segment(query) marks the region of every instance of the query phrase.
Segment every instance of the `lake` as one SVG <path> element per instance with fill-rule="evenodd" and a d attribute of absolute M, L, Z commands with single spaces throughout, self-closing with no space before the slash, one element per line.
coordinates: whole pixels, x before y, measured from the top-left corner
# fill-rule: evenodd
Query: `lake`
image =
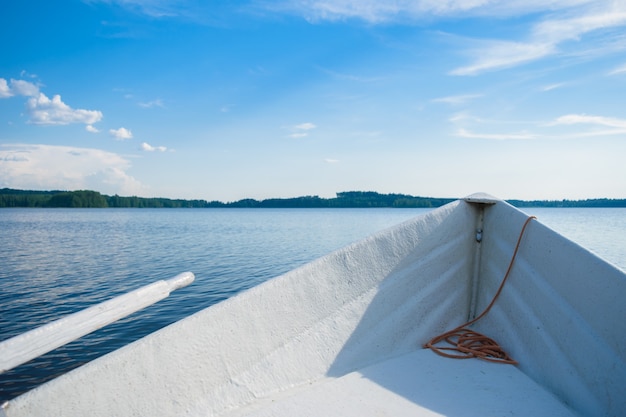
<path fill-rule="evenodd" d="M 428 209 L 0 209 L 0 341 L 94 304 L 161 279 L 168 279 L 181 272 L 192 271 L 197 276 L 194 283 L 171 294 L 169 298 L 15 369 L 0 375 L 0 402 L 9 399 L 54 377 L 197 311 L 368 235 L 428 211 Z M 528 208 L 523 211 L 537 216 L 538 220 L 591 250 L 626 271 L 626 209 Z"/>

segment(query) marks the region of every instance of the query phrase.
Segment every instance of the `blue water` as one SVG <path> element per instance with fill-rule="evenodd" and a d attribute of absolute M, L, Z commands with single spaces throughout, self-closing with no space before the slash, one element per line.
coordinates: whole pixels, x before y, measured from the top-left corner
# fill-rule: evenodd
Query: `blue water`
<path fill-rule="evenodd" d="M 423 209 L 1 209 L 0 217 L 0 341 L 94 304 L 161 279 L 168 279 L 181 272 L 192 271 L 197 276 L 194 283 L 171 294 L 169 298 L 15 369 L 0 375 L 0 402 L 14 397 L 56 376 L 217 302 L 375 232 L 428 211 Z M 577 241 L 626 270 L 626 209 L 526 209 L 550 227 Z"/>
<path fill-rule="evenodd" d="M 626 271 L 626 208 L 524 208 L 523 211 L 529 214 L 537 216 L 538 220 L 550 227 L 556 231 L 579 244 L 623 270 Z"/>

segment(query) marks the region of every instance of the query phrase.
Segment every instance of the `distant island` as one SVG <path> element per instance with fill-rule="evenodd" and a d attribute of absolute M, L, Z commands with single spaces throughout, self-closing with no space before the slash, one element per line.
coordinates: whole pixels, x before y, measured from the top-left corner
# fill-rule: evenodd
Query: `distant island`
<path fill-rule="evenodd" d="M 443 198 L 423 197 L 400 194 L 382 194 L 371 191 L 357 191 L 337 192 L 335 198 L 321 198 L 317 196 L 306 196 L 291 198 L 274 198 L 262 200 L 244 199 L 232 202 L 159 198 L 148 198 L 132 196 L 128 197 L 116 195 L 110 196 L 89 190 L 67 191 L 38 191 L 4 188 L 0 190 L 0 208 L 14 207 L 65 208 L 435 208 L 456 200 L 456 198 Z M 584 200 L 506 200 L 515 207 L 626 207 L 626 199 L 588 199 Z"/>

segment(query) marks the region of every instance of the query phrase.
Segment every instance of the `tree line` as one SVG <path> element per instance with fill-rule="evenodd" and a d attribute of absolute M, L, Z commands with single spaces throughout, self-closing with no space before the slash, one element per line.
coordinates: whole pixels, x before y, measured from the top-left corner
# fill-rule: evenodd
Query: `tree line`
<path fill-rule="evenodd" d="M 568 199 L 558 200 L 533 200 L 529 201 L 519 200 L 507 200 L 507 202 L 516 207 L 540 207 L 563 208 L 571 207 L 586 208 L 626 208 L 626 199 L 613 199 L 601 198 L 599 199 L 569 200 Z"/>
<path fill-rule="evenodd" d="M 110 196 L 89 190 L 67 191 L 35 191 L 4 188 L 0 190 L 0 207 L 78 208 L 435 208 L 456 200 L 452 198 L 443 198 L 421 197 L 402 194 L 382 194 L 371 191 L 350 191 L 337 193 L 335 198 L 322 198 L 318 196 L 306 196 L 291 198 L 272 198 L 263 200 L 245 199 L 229 202 L 159 198 L 149 198 L 133 196 L 128 197 L 116 195 Z M 531 201 L 517 200 L 508 200 L 513 205 L 519 207 L 626 207 L 626 199 L 588 199 L 586 200 L 535 200 Z"/>
<path fill-rule="evenodd" d="M 212 203 L 202 200 L 190 200 L 159 198 L 146 198 L 134 196 L 126 197 L 115 195 L 111 196 L 102 194 L 96 191 L 87 190 L 67 191 L 35 191 L 4 188 L 0 190 L 0 207 L 67 208 L 198 208 L 211 207 Z"/>

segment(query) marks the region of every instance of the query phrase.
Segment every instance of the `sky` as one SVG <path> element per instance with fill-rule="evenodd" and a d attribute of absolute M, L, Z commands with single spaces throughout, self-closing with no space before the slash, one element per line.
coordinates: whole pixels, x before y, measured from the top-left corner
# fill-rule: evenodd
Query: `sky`
<path fill-rule="evenodd" d="M 482 191 L 504 199 L 549 199 L 626 198 L 626 1 L 575 0 L 135 0 L 7 0 L 0 16 L 0 187 L 36 190 L 93 190 L 112 195 L 234 201 L 245 198 L 284 198 L 312 195 L 329 198 L 342 191 L 368 191 L 454 198 Z"/>

